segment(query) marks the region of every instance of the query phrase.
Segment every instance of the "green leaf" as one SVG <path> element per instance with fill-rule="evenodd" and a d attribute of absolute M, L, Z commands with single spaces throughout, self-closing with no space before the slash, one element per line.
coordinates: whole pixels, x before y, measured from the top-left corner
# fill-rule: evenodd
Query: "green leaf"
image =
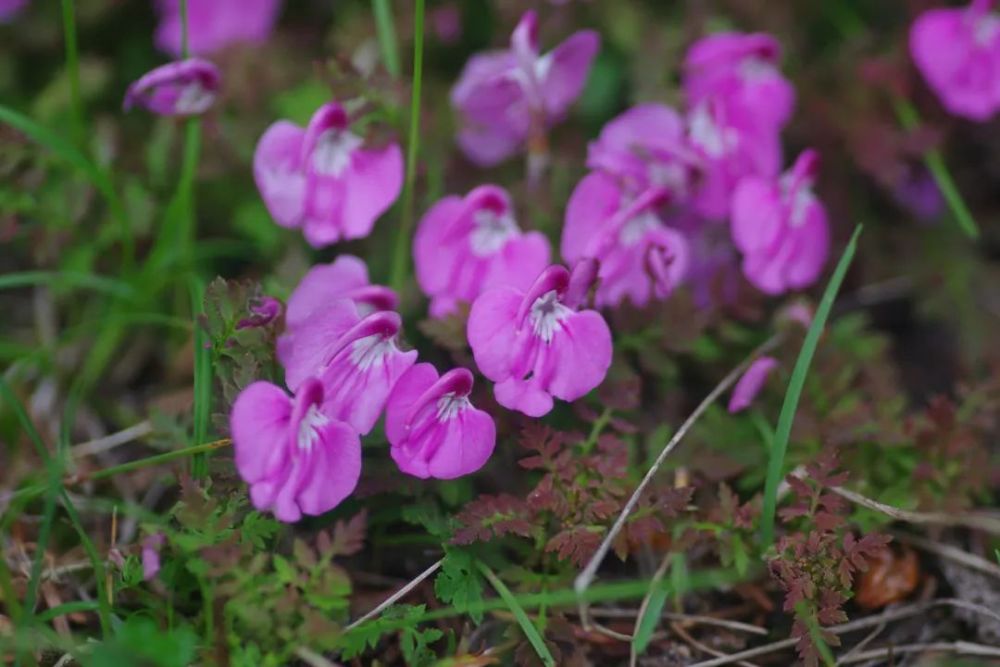
<path fill-rule="evenodd" d="M 777 502 L 777 493 L 784 470 L 785 457 L 794 418 L 811 362 L 838 292 L 855 253 L 862 226 L 858 225 L 836 267 L 814 316 L 795 364 L 779 417 L 770 456 L 765 487 L 762 517 L 762 542 L 765 547 L 772 544 Z"/>
<path fill-rule="evenodd" d="M 463 550 L 449 549 L 442 563 L 440 572 L 435 580 L 435 593 L 442 602 L 453 605 L 456 609 L 469 615 L 478 626 L 483 617 L 482 602 L 483 584 L 475 565 L 475 561 L 471 554 Z"/>
<path fill-rule="evenodd" d="M 85 667 L 121 667 L 125 665 L 142 665 L 150 667 L 186 667 L 194 663 L 198 639 L 197 635 L 188 627 L 177 628 L 170 632 L 161 631 L 151 619 L 133 615 L 121 625 L 113 638 L 96 646 L 90 655 L 82 660 Z"/>

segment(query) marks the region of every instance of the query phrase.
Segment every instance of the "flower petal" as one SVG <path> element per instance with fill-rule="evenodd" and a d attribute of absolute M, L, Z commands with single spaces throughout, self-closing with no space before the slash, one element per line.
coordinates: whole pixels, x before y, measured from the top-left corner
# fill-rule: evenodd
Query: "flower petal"
<path fill-rule="evenodd" d="M 729 413 L 736 413 L 746 409 L 761 390 L 770 372 L 779 364 L 775 358 L 768 356 L 757 358 L 739 379 L 731 395 L 728 407 Z"/>
<path fill-rule="evenodd" d="M 289 454 L 289 422 L 292 404 L 286 392 L 270 382 L 258 381 L 249 385 L 242 390 L 233 404 L 230 417 L 230 428 L 234 449 L 236 466 L 242 478 L 251 485 L 275 474 L 285 465 Z"/>
<path fill-rule="evenodd" d="M 293 327 L 303 322 L 312 313 L 329 303 L 333 299 L 344 298 L 346 293 L 357 288 L 367 286 L 369 282 L 367 266 L 364 261 L 357 257 L 345 254 L 337 257 L 331 264 L 315 264 L 305 275 L 290 296 L 287 303 L 286 321 L 289 327 Z"/>
<path fill-rule="evenodd" d="M 485 376 L 495 381 L 505 380 L 510 375 L 512 352 L 519 346 L 516 333 L 516 317 L 523 297 L 522 293 L 511 287 L 499 287 L 485 292 L 476 299 L 472 306 L 467 325 L 467 335 L 478 368 Z"/>
<path fill-rule="evenodd" d="M 285 369 L 285 383 L 294 392 L 306 378 L 319 375 L 327 366 L 337 351 L 336 347 L 339 337 L 360 320 L 355 304 L 348 299 L 337 299 L 313 313 L 303 321 L 296 324 L 295 328 L 280 336 L 277 342 L 277 357 Z"/>
<path fill-rule="evenodd" d="M 332 420 L 318 429 L 318 441 L 304 458 L 304 464 L 309 473 L 302 478 L 296 496 L 296 501 L 302 513 L 308 515 L 320 515 L 334 508 L 352 493 L 356 487 L 361 474 L 361 445 L 358 433 L 349 425 L 340 421 Z"/>
<path fill-rule="evenodd" d="M 564 320 L 552 339 L 550 350 L 555 368 L 545 387 L 552 395 L 566 401 L 573 401 L 585 395 L 603 382 L 612 361 L 612 342 L 610 330 L 603 317 L 595 311 L 588 310 L 572 314 Z"/>
<path fill-rule="evenodd" d="M 377 218 L 383 214 L 399 196 L 402 188 L 404 170 L 402 153 L 398 144 L 391 144 L 380 150 L 358 150 L 353 154 L 351 167 L 345 173 L 345 200 L 342 211 L 343 216 L 341 227 L 345 239 L 364 238 L 370 234 Z"/>
<path fill-rule="evenodd" d="M 297 227 L 301 225 L 305 206 L 306 188 L 306 179 L 300 168 L 299 156 L 305 132 L 302 128 L 288 121 L 278 121 L 271 125 L 259 140 L 254 153 L 253 169 L 255 181 L 266 206 L 277 224 L 286 227 Z"/>
<path fill-rule="evenodd" d="M 579 182 L 571 195 L 566 208 L 565 221 L 561 241 L 560 251 L 565 261 L 572 265 L 587 254 L 588 249 L 601 234 L 606 222 L 611 218 L 621 205 L 622 193 L 612 176 L 603 172 L 591 172 Z"/>
<path fill-rule="evenodd" d="M 547 63 L 547 68 L 541 88 L 549 121 L 563 117 L 571 104 L 579 97 L 587 80 L 592 62 L 600 47 L 600 38 L 597 32 L 586 30 L 573 34 L 543 58 Z"/>

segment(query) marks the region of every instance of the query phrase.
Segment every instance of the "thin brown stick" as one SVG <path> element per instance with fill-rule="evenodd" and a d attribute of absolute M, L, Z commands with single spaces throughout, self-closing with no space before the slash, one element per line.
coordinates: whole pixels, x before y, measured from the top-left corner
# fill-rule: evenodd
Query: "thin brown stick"
<path fill-rule="evenodd" d="M 837 634 L 844 634 L 874 627 L 890 622 L 923 614 L 931 609 L 942 606 L 963 608 L 987 616 L 1000 619 L 1000 615 L 988 608 L 952 598 L 942 598 L 885 611 L 881 614 L 867 617 L 839 625 L 825 627 L 824 630 Z M 695 663 L 688 667 L 718 667 L 792 648 L 798 641 L 794 638 L 789 638 L 732 654 L 728 656 Z"/>
<path fill-rule="evenodd" d="M 966 567 L 1000 579 L 1000 566 L 991 561 L 948 544 L 940 543 L 907 533 L 893 530 L 893 535 L 896 539 L 943 558 L 949 559 Z"/>
<path fill-rule="evenodd" d="M 729 657 L 729 655 L 723 652 L 708 646 L 695 638 L 691 635 L 678 623 L 672 623 L 670 628 L 684 641 L 696 649 L 704 653 L 718 658 Z M 748 661 L 742 660 L 735 663 L 744 667 L 759 667 L 757 664 Z"/>
<path fill-rule="evenodd" d="M 72 458 L 78 458 L 108 451 L 119 446 L 147 436 L 154 431 L 151 421 L 146 420 L 125 429 L 98 439 L 87 441 L 74 446 L 70 449 Z"/>
<path fill-rule="evenodd" d="M 888 657 L 916 653 L 941 652 L 971 656 L 1000 658 L 1000 648 L 964 641 L 948 642 L 919 643 L 906 645 L 891 646 L 865 651 L 838 661 L 837 665 L 844 665 L 887 658 Z"/>
<path fill-rule="evenodd" d="M 677 613 L 664 611 L 661 616 L 668 620 L 681 622 L 685 624 L 697 624 L 714 626 L 761 636 L 766 636 L 770 633 L 764 628 L 759 626 L 712 616 Z M 635 618 L 638 614 L 637 610 L 627 609 L 603 609 L 599 608 L 590 610 L 590 615 L 596 618 Z"/>
<path fill-rule="evenodd" d="M 444 559 L 441 558 L 396 592 L 388 597 L 381 603 L 370 611 L 344 628 L 345 632 L 352 630 L 367 621 L 378 616 L 386 609 L 405 596 L 416 587 L 440 568 Z"/>
<path fill-rule="evenodd" d="M 295 655 L 301 660 L 312 667 L 337 667 L 337 665 L 324 657 L 308 648 L 303 646 L 295 649 Z"/>
<path fill-rule="evenodd" d="M 579 598 L 578 605 L 581 611 L 581 620 L 585 628 L 589 628 L 588 606 L 583 595 L 595 578 L 597 570 L 606 556 L 614 540 L 625 524 L 630 514 L 635 508 L 642 493 L 650 483 L 667 457 L 680 442 L 698 419 L 742 374 L 745 370 L 756 358 L 777 346 L 783 337 L 780 333 L 773 336 L 755 349 L 748 357 L 725 376 L 719 383 L 702 401 L 682 424 L 661 451 L 652 465 L 637 487 L 590 560 L 575 580 L 574 588 Z"/>
<path fill-rule="evenodd" d="M 951 527 L 960 526 L 967 528 L 983 531 L 995 536 L 1000 536 L 1000 515 L 982 512 L 955 514 L 932 512 L 918 512 L 905 510 L 879 502 L 848 489 L 841 487 L 830 487 L 833 492 L 855 504 L 877 511 L 897 520 L 915 524 L 936 525 Z"/>

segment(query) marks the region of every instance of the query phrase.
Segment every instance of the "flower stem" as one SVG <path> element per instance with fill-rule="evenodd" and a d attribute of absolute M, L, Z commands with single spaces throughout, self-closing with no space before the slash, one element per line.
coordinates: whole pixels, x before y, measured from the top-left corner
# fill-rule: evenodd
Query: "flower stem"
<path fill-rule="evenodd" d="M 939 149 L 929 149 L 924 155 L 924 163 L 942 194 L 958 224 L 969 238 L 976 239 L 979 235 L 979 229 L 972 215 L 954 181 Z M 901 98 L 895 98 L 894 105 L 897 116 L 905 129 L 912 130 L 919 126 L 921 122 L 918 112 L 909 100 Z"/>
<path fill-rule="evenodd" d="M 403 207 L 400 227 L 396 237 L 389 284 L 399 293 L 405 285 L 409 272 L 409 254 L 414 213 L 416 167 L 419 145 L 420 117 L 420 103 L 422 82 L 425 0 L 415 0 L 413 70 L 406 168 L 403 196 Z"/>

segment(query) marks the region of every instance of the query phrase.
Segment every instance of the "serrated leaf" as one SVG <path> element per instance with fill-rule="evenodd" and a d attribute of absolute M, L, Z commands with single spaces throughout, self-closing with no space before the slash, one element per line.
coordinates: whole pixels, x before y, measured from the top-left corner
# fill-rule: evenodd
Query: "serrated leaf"
<path fill-rule="evenodd" d="M 467 551 L 450 549 L 443 560 L 440 572 L 435 580 L 435 593 L 440 600 L 455 607 L 458 611 L 468 614 L 477 625 L 482 622 L 483 614 L 481 605 L 483 597 L 483 585 L 473 557 Z"/>

